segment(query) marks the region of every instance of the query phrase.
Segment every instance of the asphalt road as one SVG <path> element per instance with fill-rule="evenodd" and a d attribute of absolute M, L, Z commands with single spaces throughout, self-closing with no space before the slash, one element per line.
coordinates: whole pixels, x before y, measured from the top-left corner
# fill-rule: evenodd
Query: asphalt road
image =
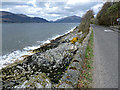
<path fill-rule="evenodd" d="M 108 27 L 93 25 L 91 25 L 93 29 L 94 33 L 94 59 L 93 68 L 94 66 L 93 73 L 93 88 L 118 88 L 118 33 L 110 30 L 110 28 Z"/>

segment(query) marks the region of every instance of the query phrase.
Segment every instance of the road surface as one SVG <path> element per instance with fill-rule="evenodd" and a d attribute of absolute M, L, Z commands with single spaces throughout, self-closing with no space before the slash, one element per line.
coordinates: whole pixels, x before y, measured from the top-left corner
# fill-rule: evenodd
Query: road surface
<path fill-rule="evenodd" d="M 118 88 L 118 33 L 110 30 L 110 28 L 108 27 L 93 25 L 91 25 L 93 29 L 94 33 L 94 59 L 93 68 L 94 66 L 93 75 L 93 88 Z"/>

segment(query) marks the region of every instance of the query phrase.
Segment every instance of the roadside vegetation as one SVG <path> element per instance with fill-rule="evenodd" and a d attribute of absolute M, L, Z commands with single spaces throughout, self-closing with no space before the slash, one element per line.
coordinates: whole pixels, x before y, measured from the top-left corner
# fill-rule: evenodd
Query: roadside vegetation
<path fill-rule="evenodd" d="M 80 33 L 82 31 L 83 34 L 88 34 L 91 21 L 90 20 L 95 17 L 93 16 L 94 14 L 92 10 L 88 10 L 90 11 L 86 11 L 88 12 L 82 17 L 82 21 L 78 27 Z"/>
<path fill-rule="evenodd" d="M 76 87 L 81 88 L 92 88 L 92 79 L 93 81 L 92 76 L 92 72 L 93 66 L 92 68 L 93 60 L 93 55 L 94 57 L 93 52 L 93 36 L 94 38 L 93 33 L 93 29 L 89 39 L 87 48 L 85 54 L 85 61 L 84 59 L 81 72 L 78 82 L 78 86 Z"/>
<path fill-rule="evenodd" d="M 95 23 L 99 25 L 107 25 L 105 26 L 118 25 L 119 24 L 117 20 L 119 17 L 120 19 L 120 2 L 106 2 L 103 6 L 102 8 L 97 15 L 95 19 L 94 21 L 93 19 L 93 23 Z"/>
<path fill-rule="evenodd" d="M 93 66 L 92 68 L 93 58 L 93 29 L 89 39 L 87 48 L 85 54 L 85 60 L 84 58 L 82 68 L 80 74 L 81 72 L 78 82 L 78 86 L 76 87 L 81 88 L 91 88 L 92 87 L 91 83 L 92 85 L 92 70 Z M 83 16 L 82 21 L 78 27 L 79 31 L 77 32 L 83 32 L 81 33 L 85 36 L 82 38 L 80 38 L 79 42 L 82 43 L 82 42 L 86 36 L 89 32 L 90 24 L 91 24 L 91 20 L 95 19 L 94 18 L 94 14 L 92 10 L 88 10 L 90 11 L 86 11 L 88 12 Z"/>
<path fill-rule="evenodd" d="M 82 17 L 82 21 L 78 27 L 79 30 L 78 33 L 81 32 L 82 32 L 83 37 L 79 38 L 78 37 L 78 42 L 81 43 L 82 43 L 82 42 L 89 32 L 90 25 L 91 23 L 91 19 L 95 18 L 94 17 L 94 14 L 92 10 L 88 10 L 90 11 L 87 11 L 85 15 Z"/>

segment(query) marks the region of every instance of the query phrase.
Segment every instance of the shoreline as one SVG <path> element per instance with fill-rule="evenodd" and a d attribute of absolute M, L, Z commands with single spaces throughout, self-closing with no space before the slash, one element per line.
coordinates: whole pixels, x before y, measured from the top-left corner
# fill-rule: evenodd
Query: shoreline
<path fill-rule="evenodd" d="M 5 67 L 10 64 L 14 63 L 16 61 L 20 61 L 24 59 L 25 57 L 23 56 L 29 56 L 34 54 L 36 52 L 32 52 L 30 51 L 34 51 L 42 47 L 42 46 L 46 46 L 48 44 L 53 43 L 51 42 L 55 41 L 60 38 L 63 37 L 68 34 L 74 31 L 74 29 L 75 29 L 79 26 L 76 26 L 71 29 L 60 35 L 57 35 L 47 39 L 46 41 L 42 41 L 44 42 L 39 45 L 33 46 L 28 46 L 22 49 L 23 50 L 18 50 L 8 53 L 4 55 L 0 56 L 0 61 L 1 59 L 0 64 L 0 69 L 4 68 Z"/>
<path fill-rule="evenodd" d="M 64 86 L 62 85 L 67 85 L 69 84 L 71 88 L 72 83 L 76 88 L 76 86 L 77 82 L 81 68 L 82 60 L 84 60 L 84 56 L 87 45 L 87 43 L 89 36 L 90 35 L 84 34 L 83 35 L 81 31 L 80 33 L 78 27 L 77 27 L 73 29 L 73 31 L 68 33 L 53 40 L 51 40 L 51 43 L 45 44 L 39 48 L 33 51 L 31 51 L 35 53 L 33 55 L 27 56 L 22 60 L 9 65 L 10 66 L 5 67 L 0 70 L 0 72 L 2 72 L 3 85 L 4 89 L 6 87 L 25 88 L 29 86 L 27 85 L 32 85 L 28 87 L 30 88 L 32 87 L 47 88 L 53 88 L 51 87 L 60 88 Z M 70 74 L 73 76 L 70 78 L 69 74 Z M 71 78 L 72 81 L 67 80 Z M 34 84 L 32 83 L 30 83 L 34 81 Z M 37 87 L 36 85 L 40 84 Z M 35 81 L 36 79 L 37 81 L 37 82 Z M 89 31 L 88 33 L 90 34 Z M 67 81 L 66 83 L 66 79 Z M 35 84 L 35 86 L 33 85 Z M 83 38 L 84 37 L 86 38 Z M 61 83 L 62 82 L 64 83 Z"/>

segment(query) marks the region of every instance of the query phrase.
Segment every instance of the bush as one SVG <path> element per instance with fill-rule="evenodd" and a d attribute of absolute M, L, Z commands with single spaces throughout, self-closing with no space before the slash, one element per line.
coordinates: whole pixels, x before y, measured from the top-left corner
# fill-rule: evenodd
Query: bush
<path fill-rule="evenodd" d="M 96 22 L 95 18 L 92 18 L 91 20 L 91 24 L 95 24 Z"/>
<path fill-rule="evenodd" d="M 83 16 L 82 21 L 78 27 L 80 33 L 82 31 L 84 33 L 88 33 L 91 21 L 91 18 L 94 18 L 93 14 L 94 15 L 92 10 L 88 10 L 90 11 L 86 11 L 88 12 Z"/>
<path fill-rule="evenodd" d="M 110 25 L 114 25 L 118 24 L 116 20 L 118 19 L 116 18 L 120 18 L 120 12 L 119 7 L 120 9 L 120 3 L 118 2 L 113 2 L 115 3 L 111 2 L 106 2 L 103 6 L 99 13 L 97 14 L 96 19 L 98 20 L 98 24 L 100 25 L 104 25 L 109 26 Z"/>

